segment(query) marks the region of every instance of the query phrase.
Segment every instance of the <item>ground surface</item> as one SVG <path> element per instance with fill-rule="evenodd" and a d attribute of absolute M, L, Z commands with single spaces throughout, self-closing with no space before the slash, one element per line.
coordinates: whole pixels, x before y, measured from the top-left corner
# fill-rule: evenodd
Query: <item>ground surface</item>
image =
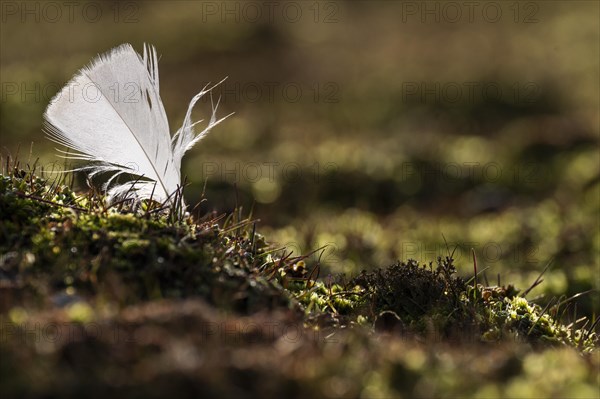
<path fill-rule="evenodd" d="M 514 286 L 488 287 L 457 277 L 452 257 L 444 257 L 423 266 L 413 260 L 353 276 L 331 276 L 317 279 L 318 269 L 284 251 L 272 249 L 250 219 L 209 217 L 197 222 L 148 202 L 134 210 L 126 203 L 107 208 L 102 199 L 73 194 L 67 187 L 45 181 L 13 167 L 1 180 L 2 260 L 0 264 L 1 370 L 3 396 L 34 397 L 104 397 L 108 396 L 149 397 L 209 395 L 223 397 L 457 397 L 597 397 L 599 355 L 590 319 L 569 327 L 559 321 L 568 304 L 556 302 L 544 308 L 529 301 Z"/>

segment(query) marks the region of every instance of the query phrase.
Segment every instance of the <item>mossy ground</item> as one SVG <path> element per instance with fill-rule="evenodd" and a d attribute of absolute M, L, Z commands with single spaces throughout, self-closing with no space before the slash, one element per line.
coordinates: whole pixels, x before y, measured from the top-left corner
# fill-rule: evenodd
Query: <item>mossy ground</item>
<path fill-rule="evenodd" d="M 564 323 L 565 302 L 553 301 L 544 308 L 530 301 L 514 286 L 486 286 L 458 277 L 451 255 L 423 266 L 412 260 L 353 276 L 319 276 L 319 262 L 309 262 L 307 257 L 272 248 L 251 218 L 242 218 L 238 212 L 227 217 L 212 214 L 197 220 L 155 203 L 105 205 L 100 195 L 77 195 L 59 181 L 47 180 L 8 162 L 0 179 L 0 316 L 1 320 L 0 367 L 3 397 L 150 397 L 203 395 L 225 397 L 517 397 L 597 397 L 599 361 L 595 319 Z"/>

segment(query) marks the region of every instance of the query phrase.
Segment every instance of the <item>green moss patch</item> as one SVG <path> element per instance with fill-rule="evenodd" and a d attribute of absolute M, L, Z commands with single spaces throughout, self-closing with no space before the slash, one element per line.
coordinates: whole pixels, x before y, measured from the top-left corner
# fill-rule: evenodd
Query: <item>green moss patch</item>
<path fill-rule="evenodd" d="M 568 324 L 561 322 L 567 302 L 554 301 L 543 307 L 527 299 L 514 286 L 485 286 L 459 277 L 450 255 L 425 265 L 412 260 L 352 276 L 319 276 L 320 264 L 271 247 L 250 218 L 210 215 L 198 220 L 154 202 L 105 204 L 103 197 L 93 194 L 78 195 L 65 186 L 12 167 L 0 176 L 0 372 L 3 396 L 34 397 L 105 397 L 112 395 L 131 397 L 197 396 L 246 397 L 385 397 L 402 396 L 415 397 L 590 396 L 597 385 L 598 352 L 595 320 L 575 320 Z"/>

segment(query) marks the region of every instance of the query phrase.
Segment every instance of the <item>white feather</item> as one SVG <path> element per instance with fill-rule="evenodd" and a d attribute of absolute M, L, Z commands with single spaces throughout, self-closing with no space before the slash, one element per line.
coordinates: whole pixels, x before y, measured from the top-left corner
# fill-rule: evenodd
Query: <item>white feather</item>
<path fill-rule="evenodd" d="M 72 79 L 52 100 L 45 112 L 46 132 L 50 139 L 75 151 L 75 155 L 66 153 L 67 158 L 87 161 L 91 164 L 75 170 L 88 170 L 90 177 L 102 173 L 111 172 L 115 173 L 103 188 L 108 191 L 109 201 L 126 196 L 142 199 L 151 198 L 161 202 L 169 200 L 181 183 L 181 159 L 186 152 L 215 126 L 226 118 L 216 120 L 216 105 L 212 109 L 212 116 L 206 128 L 196 135 L 190 115 L 197 101 L 212 90 L 206 87 L 191 100 L 182 126 L 171 139 L 168 122 L 159 93 L 158 61 L 155 48 L 145 45 L 143 55 L 139 55 L 130 44 L 124 44 L 98 57 L 88 66 L 80 70 Z M 135 179 L 110 186 L 122 174 L 134 175 Z"/>

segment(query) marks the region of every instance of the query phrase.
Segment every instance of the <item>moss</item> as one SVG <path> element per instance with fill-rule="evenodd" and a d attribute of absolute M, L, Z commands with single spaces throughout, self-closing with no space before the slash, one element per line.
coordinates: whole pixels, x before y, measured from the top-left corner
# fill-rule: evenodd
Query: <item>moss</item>
<path fill-rule="evenodd" d="M 544 388 L 549 396 L 562 396 L 572 391 L 590 393 L 597 382 L 593 371 L 598 365 L 597 336 L 586 326 L 559 322 L 563 304 L 543 308 L 523 297 L 514 286 L 484 287 L 459 278 L 451 256 L 424 265 L 411 260 L 349 278 L 341 275 L 318 279 L 320 263 L 309 265 L 308 256 L 294 256 L 270 247 L 265 237 L 258 233 L 252 220 L 232 215 L 225 219 L 210 215 L 200 220 L 161 209 L 160 205 L 148 202 L 107 207 L 99 195 L 76 195 L 67 187 L 36 177 L 34 173 L 13 169 L 0 178 L 0 253 L 0 375 L 5 382 L 0 390 L 6 396 L 134 396 L 146 397 L 185 396 L 211 393 L 215 396 L 355 397 L 372 395 L 414 397 L 461 396 L 514 396 Z M 554 387 L 539 387 L 540 365 L 551 360 Z M 561 379 L 560 362 L 564 358 L 571 366 L 572 380 Z M 531 354 L 531 345 L 544 352 Z"/>
<path fill-rule="evenodd" d="M 249 229 L 227 232 L 210 219 L 197 224 L 185 216 L 174 221 L 167 212 L 153 212 L 157 207 L 147 206 L 139 210 L 128 206 L 107 208 L 102 199 L 90 195 L 77 197 L 66 187 L 50 183 L 30 173 L 14 169 L 10 175 L 2 176 L 0 190 L 0 213 L 3 221 L 0 239 L 3 256 L 2 269 L 11 286 L 30 298 L 30 302 L 44 303 L 45 299 L 61 293 L 69 286 L 80 296 L 109 298 L 121 305 L 135 303 L 152 298 L 181 298 L 191 296 L 199 296 L 224 308 L 251 312 L 266 306 L 291 306 L 289 299 L 280 289 L 264 279 L 256 272 L 257 254 L 266 247 L 264 240 L 253 241 Z M 12 307 L 20 299 L 9 297 L 4 306 Z"/>
<path fill-rule="evenodd" d="M 65 292 L 114 301 L 121 306 L 150 299 L 198 296 L 220 307 L 242 311 L 257 311 L 263 306 L 293 306 L 298 303 L 307 315 L 329 314 L 346 317 L 344 321 L 369 320 L 373 322 L 384 312 L 393 312 L 405 328 L 416 334 L 433 334 L 447 337 L 471 331 L 489 342 L 513 333 L 530 342 L 563 343 L 586 348 L 593 347 L 596 335 L 563 326 L 548 313 L 520 296 L 514 287 L 473 287 L 455 275 L 456 271 L 452 257 L 438 258 L 435 265 L 421 265 L 411 260 L 369 273 L 365 272 L 347 281 L 340 278 L 317 281 L 318 265 L 310 271 L 303 256 L 292 258 L 273 254 L 264 237 L 249 228 L 250 221 L 229 221 L 222 228 L 211 218 L 197 222 L 188 217 L 175 218 L 149 201 L 134 209 L 130 206 L 106 207 L 101 197 L 92 195 L 76 196 L 67 186 L 50 183 L 31 172 L 14 169 L 0 178 L 0 213 L 3 220 L 1 241 L 3 279 L 21 293 L 4 301 L 5 309 L 22 303 L 23 298 L 30 303 L 44 304 L 51 297 Z"/>

